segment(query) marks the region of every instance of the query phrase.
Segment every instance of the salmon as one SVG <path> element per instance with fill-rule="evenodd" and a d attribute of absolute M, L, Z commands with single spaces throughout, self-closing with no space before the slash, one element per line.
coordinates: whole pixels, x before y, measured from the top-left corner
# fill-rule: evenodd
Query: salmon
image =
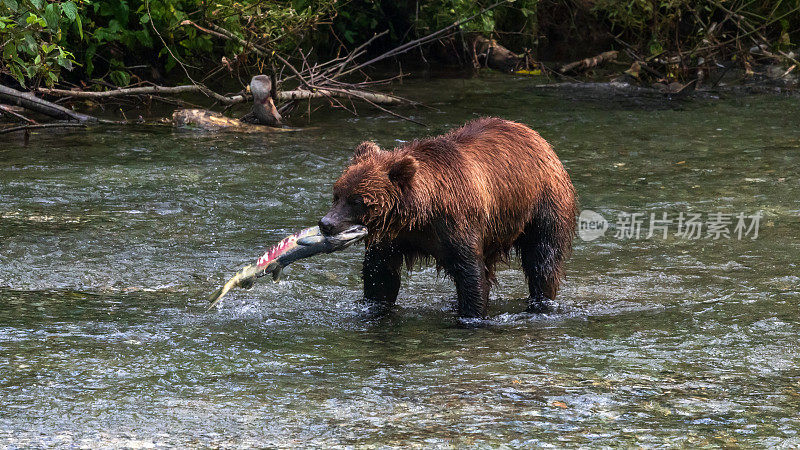
<path fill-rule="evenodd" d="M 327 236 L 322 234 L 318 226 L 304 229 L 286 237 L 262 255 L 255 264 L 245 266 L 209 297 L 210 304 L 208 309 L 213 308 L 232 287 L 252 288 L 256 279 L 267 274 L 271 274 L 274 281 L 278 281 L 283 268 L 295 261 L 313 256 L 320 253 L 330 253 L 341 250 L 363 239 L 367 234 L 367 227 L 356 225 L 336 235 Z"/>

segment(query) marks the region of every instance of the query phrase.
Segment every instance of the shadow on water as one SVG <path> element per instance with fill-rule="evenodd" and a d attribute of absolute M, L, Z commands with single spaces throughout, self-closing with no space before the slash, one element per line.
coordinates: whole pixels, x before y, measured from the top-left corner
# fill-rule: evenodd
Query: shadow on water
<path fill-rule="evenodd" d="M 795 98 L 777 96 L 681 99 L 536 89 L 530 78 L 488 77 L 405 83 L 398 90 L 435 108 L 406 111 L 430 125 L 427 130 L 366 109 L 358 118 L 336 111 L 315 113 L 313 129 L 268 136 L 174 132 L 162 129 L 100 129 L 87 132 L 33 133 L 29 147 L 14 139 L 0 150 L 0 387 L 0 444 L 11 446 L 447 446 L 451 445 L 572 446 L 800 446 L 800 332 L 797 254 L 800 249 L 800 187 L 795 169 L 800 163 L 800 135 L 795 122 L 800 106 Z M 572 176 L 583 207 L 597 212 L 610 222 L 606 235 L 592 242 L 577 238 L 557 310 L 547 314 L 525 314 L 525 283 L 515 261 L 500 270 L 491 301 L 491 318 L 478 324 L 460 323 L 453 314 L 454 286 L 428 266 L 405 276 L 398 306 L 387 316 L 371 317 L 359 303 L 362 246 L 292 264 L 280 283 L 259 282 L 253 290 L 232 292 L 220 308 L 205 312 L 205 298 L 226 276 L 289 233 L 315 223 L 330 203 L 330 187 L 357 143 L 371 138 L 387 149 L 423 134 L 436 134 L 483 114 L 527 122 L 553 144 Z M 688 240 L 677 235 L 617 239 L 619 214 L 745 213 L 763 212 L 759 237 Z"/>

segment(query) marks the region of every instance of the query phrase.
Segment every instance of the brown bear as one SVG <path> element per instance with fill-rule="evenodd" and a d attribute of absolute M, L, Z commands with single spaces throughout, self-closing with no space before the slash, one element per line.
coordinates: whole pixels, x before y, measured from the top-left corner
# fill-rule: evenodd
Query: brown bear
<path fill-rule="evenodd" d="M 576 198 L 571 180 L 551 146 L 537 133 L 525 125 L 497 118 L 480 118 L 442 136 L 410 142 L 391 151 L 383 151 L 373 142 L 364 142 L 357 147 L 349 165 L 333 186 L 333 208 L 319 221 L 323 234 L 336 234 L 353 225 L 365 225 L 368 229 L 363 275 L 365 301 L 382 311 L 392 306 L 398 296 L 403 261 L 410 270 L 416 259 L 431 259 L 455 281 L 458 300 L 458 314 L 463 317 L 486 317 L 490 284 L 494 281 L 495 264 L 507 260 L 512 247 L 519 253 L 529 289 L 529 311 L 537 312 L 555 298 L 576 228 Z"/>

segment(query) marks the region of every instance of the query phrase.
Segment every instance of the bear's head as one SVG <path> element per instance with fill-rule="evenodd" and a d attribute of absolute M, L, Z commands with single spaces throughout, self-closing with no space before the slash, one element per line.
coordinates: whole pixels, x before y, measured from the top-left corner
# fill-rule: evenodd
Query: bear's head
<path fill-rule="evenodd" d="M 318 223 L 323 234 L 328 235 L 338 234 L 353 225 L 362 225 L 368 228 L 371 240 L 391 232 L 397 225 L 409 194 L 418 168 L 418 161 L 412 156 L 402 151 L 383 151 L 373 142 L 364 142 L 357 147 L 350 162 L 333 186 L 333 204 L 331 209 Z"/>

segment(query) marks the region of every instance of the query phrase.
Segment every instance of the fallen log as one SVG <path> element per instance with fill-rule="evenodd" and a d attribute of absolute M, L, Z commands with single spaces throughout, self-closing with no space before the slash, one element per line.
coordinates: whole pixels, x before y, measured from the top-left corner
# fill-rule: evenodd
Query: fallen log
<path fill-rule="evenodd" d="M 196 93 L 201 91 L 200 86 L 194 85 L 184 85 L 171 87 L 157 86 L 151 86 L 128 88 L 122 88 L 103 91 L 91 91 L 38 88 L 37 91 L 43 94 L 65 97 L 92 99 L 110 98 L 113 97 L 155 94 L 164 95 L 175 95 L 185 93 Z"/>
<path fill-rule="evenodd" d="M 571 71 L 586 70 L 596 67 L 603 63 L 616 60 L 619 51 L 607 51 L 596 56 L 566 64 L 559 69 L 559 72 L 564 73 Z"/>
<path fill-rule="evenodd" d="M 237 119 L 230 118 L 226 117 L 219 113 L 200 109 L 181 109 L 174 112 L 172 116 L 172 122 L 175 127 L 194 127 L 212 131 L 229 128 L 234 128 L 243 127 L 244 123 Z"/>
<path fill-rule="evenodd" d="M 390 95 L 345 88 L 341 89 L 328 89 L 320 88 L 313 91 L 305 90 L 301 90 L 281 91 L 277 93 L 278 99 L 286 101 L 291 100 L 297 100 L 313 98 L 335 97 L 342 98 L 355 98 L 360 99 L 374 103 L 385 104 L 398 104 L 406 102 L 404 99 Z"/>
<path fill-rule="evenodd" d="M 196 93 L 203 92 L 201 87 L 194 85 L 182 85 L 169 87 L 159 86 L 151 86 L 132 88 L 124 88 L 106 91 L 85 91 L 41 88 L 37 89 L 40 93 L 54 96 L 81 99 L 98 99 L 127 96 L 148 95 L 177 95 L 187 93 Z M 404 99 L 386 94 L 382 94 L 352 89 L 342 89 L 332 90 L 319 88 L 314 90 L 301 89 L 276 92 L 277 100 L 285 101 L 333 97 L 362 99 L 381 104 L 395 104 L 408 103 Z M 250 96 L 240 94 L 228 97 L 216 94 L 226 100 L 222 103 L 229 104 L 241 103 L 248 100 Z"/>
<path fill-rule="evenodd" d="M 251 80 L 249 85 L 250 91 L 253 96 L 253 107 L 250 113 L 239 119 L 245 123 L 249 123 L 265 125 L 273 127 L 283 127 L 282 118 L 274 103 L 276 96 L 275 87 L 273 81 L 269 76 L 263 75 L 256 75 Z"/>
<path fill-rule="evenodd" d="M 155 86 L 149 86 L 130 88 L 122 88 L 103 91 L 91 91 L 71 90 L 44 88 L 38 88 L 37 91 L 43 94 L 61 97 L 67 97 L 79 99 L 100 99 L 118 97 L 144 95 L 176 95 L 188 93 L 203 93 L 227 105 L 244 102 L 247 98 L 243 95 L 225 96 L 212 91 L 204 86 L 199 85 L 161 86 L 153 85 Z"/>
<path fill-rule="evenodd" d="M 511 72 L 524 67 L 525 61 L 525 55 L 518 55 L 496 42 L 496 40 L 477 35 L 473 41 L 474 58 L 483 60 L 486 66 L 493 69 L 505 72 Z"/>
<path fill-rule="evenodd" d="M 21 92 L 6 86 L 0 85 L 0 99 L 8 103 L 20 106 L 31 111 L 37 112 L 60 120 L 72 120 L 80 122 L 97 122 L 98 119 L 89 115 L 78 113 L 62 106 L 46 101 L 37 97 L 30 93 Z"/>

